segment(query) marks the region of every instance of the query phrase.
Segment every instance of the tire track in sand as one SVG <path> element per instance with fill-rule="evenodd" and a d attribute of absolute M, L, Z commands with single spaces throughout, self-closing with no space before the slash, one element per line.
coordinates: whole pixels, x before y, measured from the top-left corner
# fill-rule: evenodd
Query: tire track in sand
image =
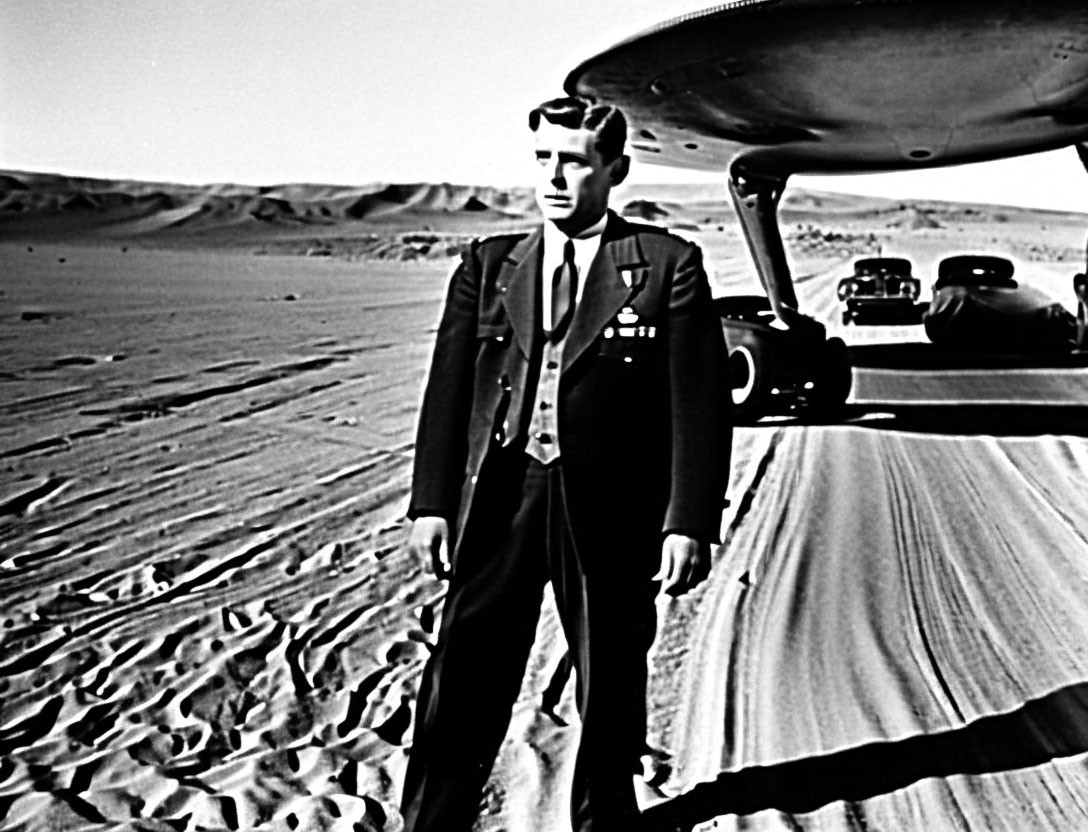
<path fill-rule="evenodd" d="M 1059 495 L 1083 493 L 1088 462 L 1083 441 L 1056 437 L 1011 440 L 887 433 L 837 426 L 785 428 L 741 522 L 735 525 L 686 635 L 687 658 L 678 691 L 670 745 L 678 751 L 667 791 L 680 794 L 727 771 L 816 758 L 847 749 L 960 730 L 986 717 L 1014 713 L 1027 703 L 1088 680 L 1088 554 L 1086 510 L 1075 499 L 1054 503 Z M 1084 822 L 1084 807 L 1069 798 L 1086 785 L 1086 774 L 1066 757 L 1029 769 L 906 782 L 892 793 L 853 803 L 831 802 L 818 812 L 826 828 L 997 828 L 986 818 L 1067 828 L 1072 815 Z M 719 827 L 788 828 L 804 820 L 775 812 L 718 819 Z M 1036 726 L 1043 747 L 1048 731 L 1062 732 L 1062 723 Z M 1025 800 L 1025 795 L 1051 794 L 1051 801 Z"/>

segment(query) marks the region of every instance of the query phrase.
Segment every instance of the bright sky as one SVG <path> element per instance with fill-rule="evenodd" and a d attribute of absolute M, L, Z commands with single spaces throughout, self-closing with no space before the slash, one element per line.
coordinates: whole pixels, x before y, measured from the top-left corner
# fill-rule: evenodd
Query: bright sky
<path fill-rule="evenodd" d="M 232 182 L 259 184 L 314 182 L 345 184 L 424 181 L 506 185 L 530 182 L 532 157 L 525 117 L 532 105 L 560 93 L 563 78 L 579 61 L 656 22 L 712 4 L 710 0 L 463 0 L 459 3 L 413 0 L 0 0 L 0 168 L 197 183 Z M 965 168 L 865 177 L 796 177 L 790 184 L 874 194 L 1023 204 L 1088 211 L 1088 178 L 1071 148 L 1054 153 Z M 634 182 L 708 181 L 708 175 L 637 164 Z"/>

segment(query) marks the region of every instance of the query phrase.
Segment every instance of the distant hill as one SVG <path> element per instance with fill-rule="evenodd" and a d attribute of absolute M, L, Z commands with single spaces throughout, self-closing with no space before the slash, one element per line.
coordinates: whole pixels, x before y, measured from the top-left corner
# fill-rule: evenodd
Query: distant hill
<path fill-rule="evenodd" d="M 392 257 L 447 256 L 476 234 L 529 226 L 540 219 L 531 189 L 424 183 L 400 184 L 377 183 L 353 186 L 296 183 L 268 186 L 249 186 L 226 183 L 197 186 L 171 183 L 99 179 L 42 173 L 0 171 L 0 239 L 109 241 L 129 239 L 156 246 L 214 245 L 274 252 Z"/>
<path fill-rule="evenodd" d="M 434 183 L 340 185 L 296 183 L 254 186 L 225 183 L 202 185 L 103 179 L 16 171 L 0 171 L 0 240 L 131 240 L 154 246 L 208 245 L 247 248 L 263 252 L 414 258 L 448 256 L 472 236 L 523 229 L 541 221 L 532 189 Z M 859 224 L 872 228 L 919 230 L 973 222 L 1009 222 L 1058 214 L 1030 209 L 844 195 L 790 189 L 778 209 L 783 228 Z M 737 219 L 723 183 L 627 186 L 617 192 L 615 205 L 629 217 L 690 231 L 736 229 Z"/>
<path fill-rule="evenodd" d="M 517 219 L 536 212 L 531 188 L 510 189 L 442 184 L 373 184 L 358 186 L 291 184 L 258 187 L 229 184 L 198 186 L 125 180 L 107 180 L 38 173 L 0 172 L 0 223 L 21 217 L 50 218 L 74 214 L 99 226 L 113 225 L 122 234 L 130 223 L 137 221 L 136 233 L 165 229 L 240 223 L 290 223 L 298 225 L 327 225 L 342 221 L 374 220 L 409 215 L 411 225 L 418 226 L 418 217 L 464 212 L 478 219 Z M 146 222 L 155 216 L 159 223 Z"/>

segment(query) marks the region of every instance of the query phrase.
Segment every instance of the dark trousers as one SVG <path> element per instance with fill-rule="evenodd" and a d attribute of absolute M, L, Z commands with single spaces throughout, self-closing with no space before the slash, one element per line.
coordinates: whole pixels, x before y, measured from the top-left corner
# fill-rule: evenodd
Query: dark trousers
<path fill-rule="evenodd" d="M 437 645 L 425 669 L 417 701 L 415 733 L 402 798 L 406 832 L 466 832 L 472 828 L 486 782 L 506 732 L 534 638 L 545 585 L 550 579 L 575 671 L 581 732 L 572 788 L 571 817 L 575 832 L 628 832 L 636 827 L 638 814 L 632 779 L 645 743 L 646 654 L 655 634 L 655 586 L 650 565 L 635 562 L 625 575 L 597 574 L 585 561 L 595 553 L 576 551 L 568 523 L 560 463 L 545 467 L 518 451 L 503 450 L 481 477 L 474 518 L 462 544 L 447 595 Z M 646 562 L 645 554 L 631 553 L 631 557 Z"/>

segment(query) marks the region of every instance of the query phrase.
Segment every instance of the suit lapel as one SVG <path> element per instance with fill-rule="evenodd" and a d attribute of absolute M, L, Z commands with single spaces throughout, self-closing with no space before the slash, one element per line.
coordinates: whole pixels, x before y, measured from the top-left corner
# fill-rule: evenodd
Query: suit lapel
<path fill-rule="evenodd" d="M 520 349 L 527 358 L 533 354 L 534 341 L 538 336 L 540 316 L 537 309 L 539 293 L 538 289 L 542 264 L 542 243 L 543 229 L 538 227 L 516 244 L 506 256 L 507 263 L 497 279 L 498 287 Z"/>
<path fill-rule="evenodd" d="M 629 233 L 629 225 L 615 214 L 611 214 L 602 238 L 601 247 L 588 272 L 581 299 L 577 304 L 564 347 L 562 365 L 564 371 L 573 364 L 607 324 L 637 292 L 642 286 L 637 278 L 630 287 L 621 276 L 621 271 L 639 268 L 646 265 L 635 234 Z"/>

